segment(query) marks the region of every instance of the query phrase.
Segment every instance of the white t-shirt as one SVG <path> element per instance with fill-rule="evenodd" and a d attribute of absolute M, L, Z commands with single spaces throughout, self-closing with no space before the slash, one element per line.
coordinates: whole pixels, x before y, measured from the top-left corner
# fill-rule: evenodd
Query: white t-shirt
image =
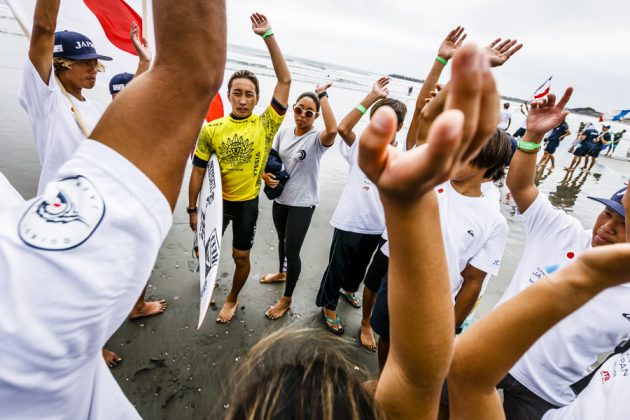
<path fill-rule="evenodd" d="M 0 419 L 137 419 L 139 415 L 124 395 L 102 358 L 101 349 L 126 318 L 145 285 L 156 259 L 159 248 L 172 223 L 172 215 L 168 202 L 159 190 L 145 175 L 118 153 L 98 142 L 85 140 L 71 159 L 62 166 L 54 181 L 48 184 L 44 194 L 15 207 L 0 212 L 0 350 Z"/>
<path fill-rule="evenodd" d="M 506 110 L 502 110 L 500 114 L 500 117 L 499 122 L 497 128 L 499 128 L 505 130 L 507 129 L 512 117 L 512 113 L 511 112 Z"/>
<path fill-rule="evenodd" d="M 314 127 L 307 133 L 301 136 L 295 136 L 293 127 L 278 130 L 272 146 L 279 154 L 284 166 L 290 177 L 283 189 L 282 194 L 274 200 L 280 204 L 299 207 L 311 207 L 319 204 L 319 178 L 321 157 L 329 148 L 322 144 L 320 138 L 321 131 Z"/>
<path fill-rule="evenodd" d="M 586 375 L 586 371 L 597 359 L 598 355 L 612 351 L 630 330 L 630 320 L 625 317 L 630 311 L 630 286 L 622 285 L 606 290 L 559 323 L 540 338 L 510 370 L 510 374 L 532 392 L 554 405 L 561 406 L 569 404 L 575 397 L 569 386 Z M 544 194 L 540 193 L 536 199 L 522 216 L 527 239 L 520 262 L 512 279 L 498 305 L 504 302 L 590 248 L 592 237 L 591 231 L 583 228 L 577 219 L 567 215 L 564 211 L 554 208 Z"/>
<path fill-rule="evenodd" d="M 506 220 L 500 213 L 496 194 L 487 183 L 482 184 L 484 189 L 491 192 L 489 196 L 483 195 L 479 197 L 468 197 L 458 193 L 452 186 L 450 180 L 434 188 L 438 200 L 441 226 L 451 283 L 452 294 L 454 298 L 459 291 L 463 282 L 462 271 L 469 264 L 491 275 L 497 275 L 507 240 L 508 229 Z M 389 257 L 389 247 L 387 242 L 380 250 Z"/>
<path fill-rule="evenodd" d="M 103 112 L 96 103 L 87 99 L 81 102 L 69 94 L 72 106 L 61 91 L 55 79 L 53 70 L 48 83 L 44 83 L 31 61 L 27 59 L 23 68 L 23 76 L 19 91 L 19 102 L 30 118 L 36 148 L 42 168 L 39 181 L 38 194 L 42 194 L 47 183 L 53 180 L 61 165 L 69 159 L 86 138 L 74 117 L 75 111 L 79 112 L 91 133 Z"/>
<path fill-rule="evenodd" d="M 340 153 L 350 165 L 348 179 L 330 223 L 334 227 L 344 231 L 365 234 L 382 234 L 385 227 L 384 212 L 377 187 L 369 179 L 360 168 L 358 162 L 359 139 L 356 139 L 350 148 L 344 141 L 339 141 Z"/>
<path fill-rule="evenodd" d="M 613 356 L 602 365 L 585 390 L 569 405 L 558 409 L 551 410 L 543 416 L 543 420 L 591 420 L 595 419 L 616 420 L 628 420 L 629 413 L 627 401 L 630 394 L 630 351 Z"/>

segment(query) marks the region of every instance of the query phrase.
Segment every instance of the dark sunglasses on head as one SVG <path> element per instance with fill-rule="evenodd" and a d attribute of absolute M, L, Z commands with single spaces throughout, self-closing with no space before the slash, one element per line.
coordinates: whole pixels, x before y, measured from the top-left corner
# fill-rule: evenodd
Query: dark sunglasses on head
<path fill-rule="evenodd" d="M 305 110 L 301 107 L 298 105 L 294 105 L 293 108 L 293 110 L 296 115 L 300 115 L 305 114 L 303 115 L 307 118 L 311 118 L 316 114 L 314 111 L 310 110 Z"/>

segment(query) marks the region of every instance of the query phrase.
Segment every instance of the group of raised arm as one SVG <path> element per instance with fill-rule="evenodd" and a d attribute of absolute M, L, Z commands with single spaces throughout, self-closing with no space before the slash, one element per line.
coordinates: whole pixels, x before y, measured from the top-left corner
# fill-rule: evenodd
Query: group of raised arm
<path fill-rule="evenodd" d="M 33 123 L 38 151 L 46 169 L 38 198 L 0 211 L 0 418 L 140 418 L 102 361 L 102 347 L 137 304 L 170 227 L 191 146 L 197 137 L 188 194 L 191 229 L 197 229 L 196 207 L 204 171 L 213 153 L 218 156 L 223 186 L 223 230 L 232 222 L 235 269 L 232 289 L 216 320 L 224 324 L 235 316 L 239 293 L 248 278 L 262 182 L 279 189 L 279 177 L 264 169 L 272 148 L 290 175 L 272 206 L 279 244 L 278 273 L 262 277 L 263 282 L 286 280 L 284 296 L 265 315 L 276 320 L 287 312 L 301 270 L 300 250 L 319 199 L 318 178 L 320 158 L 341 134 L 340 151 L 350 166 L 349 179 L 331 223 L 335 228 L 329 259 L 317 298 L 327 329 L 340 335 L 345 328 L 335 310 L 340 296 L 355 304 L 360 281 L 367 282 L 360 340 L 365 347 L 376 349 L 368 318 L 384 341 L 381 375 L 371 391 L 363 386 L 341 340 L 304 330 L 274 332 L 252 348 L 233 383 L 226 419 L 269 418 L 435 419 L 449 415 L 455 419 L 586 419 L 589 413 L 623 419 L 627 381 L 616 380 L 614 392 L 593 380 L 576 400 L 572 387 L 601 353 L 609 352 L 628 332 L 627 303 L 630 299 L 629 197 L 626 186 L 608 198 L 592 198 L 605 206 L 591 231 L 552 205 L 534 184 L 537 155 L 545 134 L 564 123 L 571 87 L 557 103 L 554 94 L 531 104 L 524 134 L 513 156 L 507 182 L 528 235 L 522 259 L 499 306 L 457 337 L 455 333 L 476 301 L 483 282 L 498 269 L 507 231 L 488 182 L 502 178 L 511 142 L 498 126 L 499 97 L 491 69 L 504 63 L 522 45 L 498 39 L 484 49 L 461 44 L 466 36 L 460 26 L 447 35 L 418 98 L 405 151 L 395 145 L 407 111 L 404 103 L 388 97 L 388 78 L 378 79 L 369 94 L 337 125 L 329 103 L 327 83 L 300 95 L 293 106 L 296 127 L 279 130 L 288 107 L 291 77 L 268 19 L 258 12 L 251 16 L 252 29 L 266 44 L 278 79 L 270 103 L 260 115 L 252 113 L 260 97 L 258 79 L 250 71 L 237 71 L 227 81 L 231 114 L 200 127 L 209 105 L 222 83 L 226 59 L 226 15 L 224 1 L 165 0 L 153 3 L 156 37 L 155 63 L 136 29 L 130 31 L 141 61 L 137 74 L 144 73 L 121 91 L 87 134 L 92 111 L 81 90 L 92 87 L 102 59 L 88 43 L 73 43 L 80 33 L 54 33 L 60 0 L 37 0 L 32 41 L 20 99 Z M 626 377 L 627 347 L 603 365 Z M 451 81 L 432 92 L 447 62 L 453 63 Z M 370 123 L 359 138 L 353 129 L 370 107 Z M 50 149 L 67 147 L 66 161 L 50 161 Z M 78 46 L 73 60 L 57 54 Z M 325 128 L 312 125 L 321 112 Z M 495 387 L 504 388 L 503 406 Z"/>

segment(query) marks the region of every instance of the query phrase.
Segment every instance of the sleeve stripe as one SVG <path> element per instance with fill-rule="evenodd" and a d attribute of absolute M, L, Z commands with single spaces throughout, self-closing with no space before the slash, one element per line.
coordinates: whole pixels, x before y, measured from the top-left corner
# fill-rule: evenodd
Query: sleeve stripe
<path fill-rule="evenodd" d="M 288 109 L 288 107 L 283 106 L 274 96 L 271 101 L 271 105 L 278 114 L 279 115 L 285 115 Z"/>
<path fill-rule="evenodd" d="M 195 154 L 193 157 L 192 164 L 197 167 L 204 168 L 206 168 L 208 165 L 208 160 L 204 160 Z"/>

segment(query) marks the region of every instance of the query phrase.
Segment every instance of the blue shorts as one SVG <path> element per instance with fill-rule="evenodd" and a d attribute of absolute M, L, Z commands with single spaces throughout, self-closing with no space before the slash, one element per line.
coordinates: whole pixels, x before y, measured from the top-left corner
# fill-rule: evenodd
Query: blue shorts
<path fill-rule="evenodd" d="M 582 143 L 576 148 L 574 152 L 574 156 L 580 157 L 587 156 L 589 153 L 591 148 L 589 144 Z"/>
<path fill-rule="evenodd" d="M 549 140 L 546 147 L 545 147 L 544 151 L 550 154 L 554 154 L 556 150 L 560 143 L 558 140 Z"/>

